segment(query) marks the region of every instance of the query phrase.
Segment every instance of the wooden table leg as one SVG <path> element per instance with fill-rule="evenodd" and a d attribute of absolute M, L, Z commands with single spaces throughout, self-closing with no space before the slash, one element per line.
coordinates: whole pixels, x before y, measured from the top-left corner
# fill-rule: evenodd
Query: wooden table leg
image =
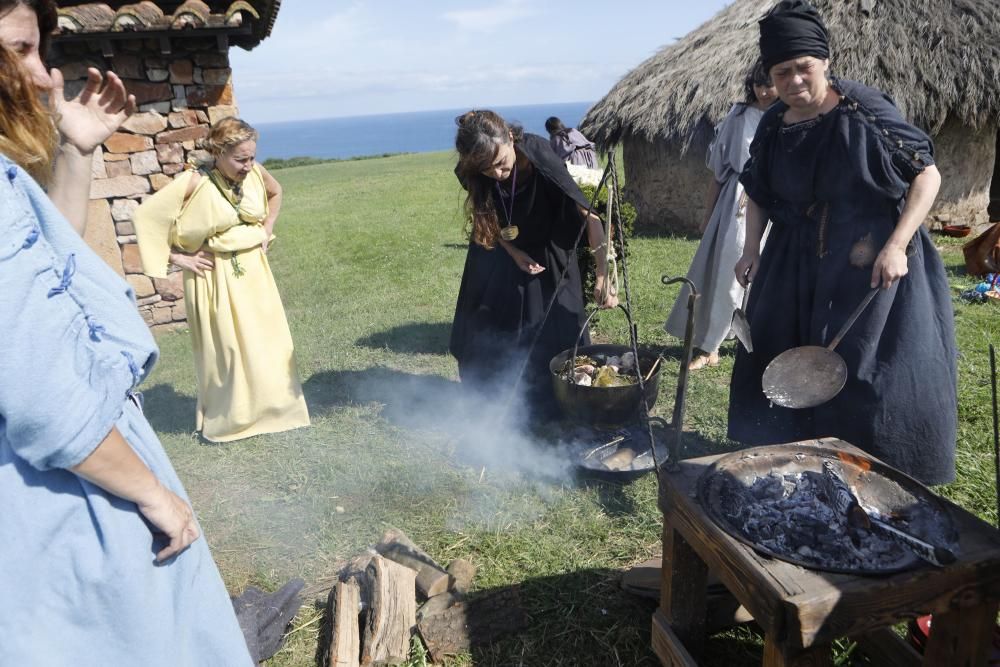
<path fill-rule="evenodd" d="M 927 641 L 923 664 L 928 667 L 943 665 L 950 667 L 984 667 L 987 662 L 994 632 L 999 601 L 992 601 L 974 607 L 962 608 L 943 614 L 935 614 L 932 620 L 930 636 Z"/>
<path fill-rule="evenodd" d="M 663 536 L 663 565 L 661 569 L 661 611 L 675 634 L 695 659 L 700 657 L 706 637 L 706 594 L 708 567 L 680 534 L 665 521 Z"/>
<path fill-rule="evenodd" d="M 780 642 L 776 641 L 768 634 L 765 639 L 762 667 L 827 667 L 832 665 L 832 648 L 828 645 L 816 646 L 789 654 L 785 652 Z"/>

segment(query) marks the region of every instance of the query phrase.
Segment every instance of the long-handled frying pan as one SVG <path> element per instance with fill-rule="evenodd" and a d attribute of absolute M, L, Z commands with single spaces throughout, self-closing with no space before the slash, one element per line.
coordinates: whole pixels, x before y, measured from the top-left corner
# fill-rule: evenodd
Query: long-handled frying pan
<path fill-rule="evenodd" d="M 825 347 L 812 345 L 793 348 L 782 352 L 770 362 L 763 373 L 762 382 L 763 391 L 772 403 L 783 407 L 800 409 L 818 406 L 830 400 L 840 392 L 846 383 L 847 367 L 842 357 L 834 351 L 843 337 L 879 291 L 881 287 L 874 287 L 851 315 L 830 343 Z"/>

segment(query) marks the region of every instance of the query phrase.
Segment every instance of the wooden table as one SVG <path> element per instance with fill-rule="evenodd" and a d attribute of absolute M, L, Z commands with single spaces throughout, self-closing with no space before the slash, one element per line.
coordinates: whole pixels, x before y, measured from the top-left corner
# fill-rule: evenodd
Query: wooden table
<path fill-rule="evenodd" d="M 661 475 L 659 503 L 664 516 L 661 602 L 653 618 L 652 646 L 664 666 L 696 666 L 706 637 L 706 582 L 709 569 L 750 614 L 765 633 L 764 667 L 831 665 L 831 642 L 840 637 L 856 638 L 879 665 L 920 665 L 939 667 L 974 667 L 986 664 L 1000 598 L 1000 531 L 947 501 L 960 536 L 958 562 L 943 569 L 927 565 L 901 573 L 883 576 L 857 576 L 820 572 L 763 556 L 726 534 L 703 510 L 696 496 L 697 479 L 720 455 L 682 461 L 678 470 Z M 923 659 L 890 629 L 893 624 L 927 614 L 934 614 L 932 631 Z M 868 456 L 848 443 L 831 437 L 796 444 L 840 448 L 853 453 Z"/>

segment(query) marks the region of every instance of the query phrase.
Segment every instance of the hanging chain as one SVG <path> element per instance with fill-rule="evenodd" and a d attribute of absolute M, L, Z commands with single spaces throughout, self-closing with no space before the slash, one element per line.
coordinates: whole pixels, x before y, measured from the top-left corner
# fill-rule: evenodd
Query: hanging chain
<path fill-rule="evenodd" d="M 609 213 L 608 227 L 610 232 L 613 225 L 617 230 L 620 249 L 619 253 L 625 297 L 626 311 L 629 324 L 629 332 L 632 351 L 636 362 L 637 376 L 640 394 L 642 398 L 642 411 L 641 416 L 647 431 L 651 454 L 658 478 L 661 470 L 661 464 L 657 458 L 656 443 L 653 433 L 649 406 L 645 387 L 646 383 L 641 369 L 638 342 L 637 326 L 632 316 L 632 303 L 628 269 L 628 255 L 627 242 L 619 203 L 614 209 L 614 220 Z M 620 200 L 620 192 L 615 154 L 615 147 L 608 152 L 609 166 L 611 174 L 609 186 L 609 209 L 612 199 Z"/>

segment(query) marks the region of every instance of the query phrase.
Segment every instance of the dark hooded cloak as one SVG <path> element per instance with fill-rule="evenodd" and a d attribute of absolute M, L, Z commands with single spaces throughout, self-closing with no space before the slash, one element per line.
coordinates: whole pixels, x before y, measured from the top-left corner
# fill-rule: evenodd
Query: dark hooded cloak
<path fill-rule="evenodd" d="M 545 311 L 564 269 L 568 269 L 567 277 L 530 357 L 525 378 L 529 401 L 544 413 L 552 408 L 548 363 L 557 354 L 573 345 L 585 321 L 585 304 L 577 258 L 573 249 L 584 222 L 577 207 L 588 207 L 589 203 L 547 141 L 537 135 L 525 134 L 516 147 L 534 167 L 531 177 L 519 177 L 513 212 L 513 224 L 519 228 L 519 236 L 511 243 L 546 268 L 541 274 L 532 275 L 520 270 L 508 253 L 498 244 L 491 250 L 470 241 L 457 301 L 449 348 L 457 360 L 462 381 L 490 392 L 506 389 L 513 378 L 542 322 Z M 506 215 L 496 200 L 498 218 L 505 223 Z M 589 332 L 583 331 L 581 345 L 589 344 Z"/>

